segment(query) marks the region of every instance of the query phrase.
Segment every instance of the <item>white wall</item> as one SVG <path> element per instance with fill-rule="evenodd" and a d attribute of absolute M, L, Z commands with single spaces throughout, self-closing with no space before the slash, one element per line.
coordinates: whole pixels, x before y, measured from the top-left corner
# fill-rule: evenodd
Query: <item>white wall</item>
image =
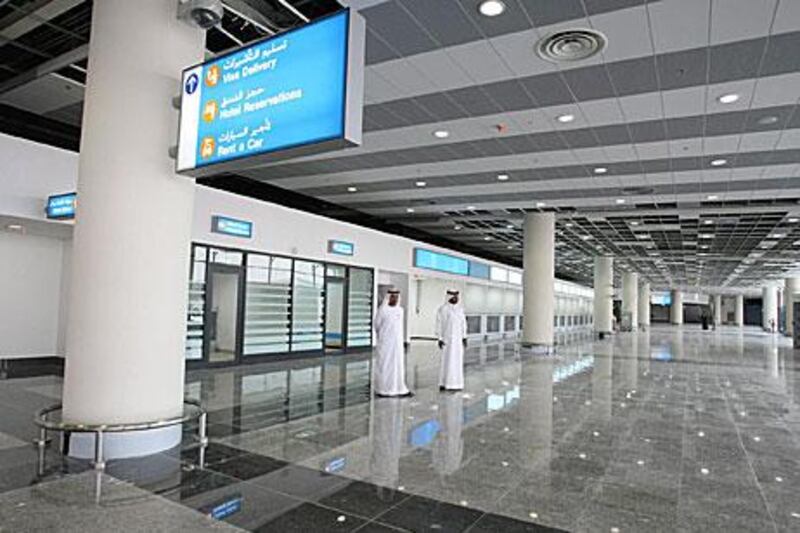
<path fill-rule="evenodd" d="M 196 242 L 329 261 L 374 268 L 376 272 L 376 285 L 384 272 L 403 279 L 404 304 L 407 310 L 407 335 L 433 336 L 433 313 L 443 301 L 446 288 L 459 288 L 464 296 L 465 309 L 475 313 L 494 312 L 518 313 L 521 305 L 521 287 L 501 283 L 470 280 L 468 291 L 466 278 L 413 267 L 413 249 L 418 246 L 508 269 L 504 265 L 405 238 L 232 194 L 198 186 L 195 201 L 192 238 Z M 0 181 L 0 214 L 42 220 L 44 204 L 48 195 L 75 190 L 77 179 L 77 154 L 0 134 L 0 157 L 3 161 L 3 175 Z M 38 334 L 35 329 L 17 328 L 15 334 L 19 354 L 39 355 L 44 348 L 47 355 L 63 352 L 69 284 L 60 284 L 61 277 L 69 279 L 71 243 L 59 241 L 56 248 L 65 250 L 57 261 L 48 263 L 49 275 L 59 277 L 59 285 L 54 293 L 49 293 L 49 304 L 36 308 L 37 322 L 56 328 L 53 338 Z M 254 222 L 253 239 L 243 239 L 211 233 L 211 215 L 225 215 Z M 356 251 L 352 258 L 327 253 L 328 239 L 344 240 L 355 243 Z M 27 270 L 32 261 L 23 255 L 1 268 Z M 25 301 L 31 306 L 46 283 L 27 289 L 14 287 L 29 296 Z M 5 297 L 0 304 L 0 320 L 10 325 L 15 319 L 6 320 L 7 310 L 16 308 Z M 0 354 L 6 353 L 9 336 L 0 339 Z M 31 269 L 30 276 L 45 275 L 40 265 Z"/>
<path fill-rule="evenodd" d="M 463 301 L 466 310 L 467 296 L 465 292 L 466 283 L 462 280 L 450 280 L 435 278 L 415 279 L 414 284 L 416 289 L 417 299 L 413 315 L 410 321 L 411 335 L 415 337 L 435 337 L 435 323 L 437 310 L 446 300 L 446 291 L 451 290 L 459 290 L 464 297 Z"/>
<path fill-rule="evenodd" d="M 44 219 L 44 201 L 49 195 L 74 191 L 76 186 L 78 157 L 76 153 L 1 134 L 0 135 L 0 161 L 2 161 L 2 173 L 0 177 L 0 214 L 35 219 Z"/>
<path fill-rule="evenodd" d="M 63 343 L 59 333 L 59 319 L 62 313 L 62 303 L 63 241 L 55 238 L 0 232 L 0 356 L 8 358 L 63 355 Z"/>

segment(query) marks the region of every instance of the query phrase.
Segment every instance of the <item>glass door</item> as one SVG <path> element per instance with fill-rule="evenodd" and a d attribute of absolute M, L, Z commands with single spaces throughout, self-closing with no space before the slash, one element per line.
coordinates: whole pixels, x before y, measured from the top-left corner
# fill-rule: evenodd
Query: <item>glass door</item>
<path fill-rule="evenodd" d="M 373 274 L 371 270 L 353 267 L 349 268 L 348 287 L 347 330 L 347 348 L 362 348 L 371 346 L 372 342 L 373 288 Z"/>
<path fill-rule="evenodd" d="M 308 351 L 322 351 L 324 347 L 324 308 L 325 264 L 311 261 L 295 260 L 294 264 L 292 285 L 293 289 L 292 297 L 291 351 L 295 352 Z"/>
<path fill-rule="evenodd" d="M 205 350 L 205 361 L 210 364 L 229 364 L 237 361 L 241 343 L 240 322 L 242 302 L 241 296 L 242 272 L 241 267 L 221 264 L 209 264 L 208 271 L 206 293 L 206 311 L 204 344 Z"/>
<path fill-rule="evenodd" d="M 346 298 L 346 268 L 335 265 L 327 265 L 326 271 L 325 308 L 325 352 L 341 352 L 345 347 L 345 338 L 346 310 L 345 306 Z"/>

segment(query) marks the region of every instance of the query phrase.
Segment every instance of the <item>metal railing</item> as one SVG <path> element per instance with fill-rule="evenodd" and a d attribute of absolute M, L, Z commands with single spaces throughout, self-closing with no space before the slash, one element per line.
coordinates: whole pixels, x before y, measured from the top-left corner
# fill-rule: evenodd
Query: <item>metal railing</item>
<path fill-rule="evenodd" d="M 39 428 L 39 438 L 34 441 L 39 451 L 39 467 L 43 469 L 45 449 L 48 439 L 48 432 L 71 433 L 95 433 L 93 466 L 97 470 L 104 470 L 106 465 L 104 451 L 104 435 L 108 433 L 116 433 L 151 430 L 178 425 L 197 419 L 198 423 L 199 459 L 200 467 L 204 467 L 204 460 L 205 450 L 208 444 L 207 429 L 207 414 L 198 400 L 186 399 L 183 403 L 191 409 L 185 409 L 182 415 L 167 419 L 141 423 L 121 424 L 84 424 L 50 420 L 47 416 L 62 410 L 62 404 L 56 404 L 39 410 L 35 413 L 34 422 Z"/>

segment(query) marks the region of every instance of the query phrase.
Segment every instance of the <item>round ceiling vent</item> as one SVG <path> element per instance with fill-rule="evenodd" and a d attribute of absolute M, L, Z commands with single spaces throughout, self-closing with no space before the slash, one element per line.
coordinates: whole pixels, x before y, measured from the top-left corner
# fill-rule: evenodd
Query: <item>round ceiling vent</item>
<path fill-rule="evenodd" d="M 550 62 L 577 61 L 591 57 L 603 49 L 606 43 L 606 39 L 604 35 L 597 31 L 585 29 L 573 29 L 554 33 L 543 38 L 536 44 L 536 52 L 542 58 Z"/>

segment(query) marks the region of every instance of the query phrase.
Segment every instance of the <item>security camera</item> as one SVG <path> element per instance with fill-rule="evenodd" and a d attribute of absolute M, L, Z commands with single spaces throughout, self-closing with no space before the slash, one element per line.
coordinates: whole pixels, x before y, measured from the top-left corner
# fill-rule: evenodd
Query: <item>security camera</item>
<path fill-rule="evenodd" d="M 195 25 L 203 30 L 207 30 L 220 24 L 224 15 L 224 11 L 221 0 L 179 0 L 178 13 L 178 18 L 183 21 Z"/>

